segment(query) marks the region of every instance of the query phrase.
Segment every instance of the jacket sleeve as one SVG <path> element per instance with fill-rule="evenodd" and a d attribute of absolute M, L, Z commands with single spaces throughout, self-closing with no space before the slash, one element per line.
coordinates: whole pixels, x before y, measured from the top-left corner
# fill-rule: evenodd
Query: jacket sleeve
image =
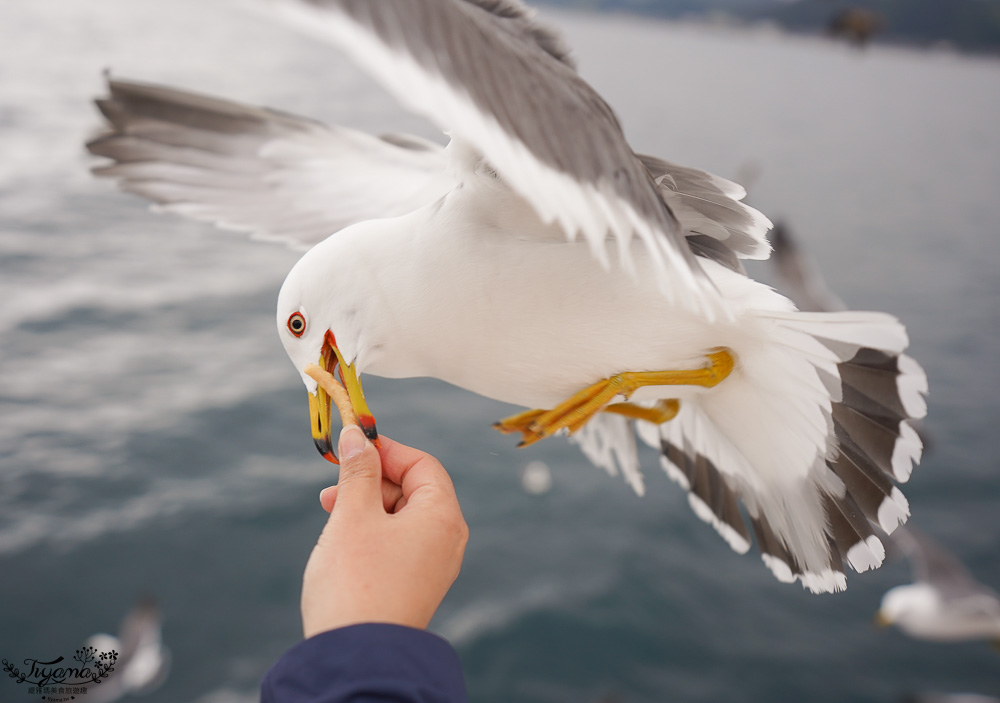
<path fill-rule="evenodd" d="M 324 632 L 299 643 L 283 655 L 265 675 L 261 688 L 261 703 L 397 703 L 465 703 L 467 699 L 459 658 L 449 643 L 438 636 L 421 630 L 391 624 L 359 624 Z"/>

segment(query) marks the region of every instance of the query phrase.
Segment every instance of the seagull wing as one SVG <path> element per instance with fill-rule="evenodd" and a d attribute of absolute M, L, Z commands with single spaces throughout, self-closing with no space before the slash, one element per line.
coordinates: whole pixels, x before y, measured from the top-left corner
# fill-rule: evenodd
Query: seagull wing
<path fill-rule="evenodd" d="M 638 155 L 660 189 L 661 195 L 677 219 L 691 249 L 697 254 L 714 260 L 737 271 L 743 271 L 739 259 L 767 259 L 771 251 L 766 235 L 772 224 L 762 213 L 740 201 L 746 196 L 746 190 L 738 184 L 698 169 L 683 166 L 647 155 Z"/>
<path fill-rule="evenodd" d="M 94 168 L 95 174 L 119 179 L 122 188 L 153 200 L 161 209 L 233 229 L 251 232 L 258 239 L 283 241 L 297 249 L 306 249 L 340 229 L 358 221 L 403 214 L 434 200 L 455 186 L 441 146 L 406 134 L 378 137 L 341 127 L 331 127 L 302 117 L 159 86 L 119 80 L 109 80 L 109 96 L 96 101 L 110 128 L 87 144 L 90 153 L 112 159 L 112 163 Z"/>
<path fill-rule="evenodd" d="M 800 310 L 810 312 L 825 312 L 845 310 L 846 306 L 829 288 L 815 263 L 801 247 L 797 239 L 784 223 L 780 222 L 771 231 L 770 240 L 773 247 L 773 260 L 783 284 L 784 291 Z"/>
<path fill-rule="evenodd" d="M 304 29 L 332 40 L 408 107 L 425 116 L 482 155 L 503 181 L 529 203 L 545 223 L 557 222 L 570 240 L 583 234 L 597 257 L 607 265 L 609 237 L 616 242 L 623 267 L 631 268 L 630 241 L 636 236 L 645 244 L 660 275 L 663 290 L 670 298 L 700 310 L 711 310 L 714 291 L 685 240 L 684 234 L 642 161 L 632 151 L 610 106 L 575 72 L 558 37 L 533 20 L 529 10 L 516 0 L 277 0 L 278 8 Z"/>
<path fill-rule="evenodd" d="M 992 589 L 977 581 L 960 560 L 952 553 L 923 533 L 912 527 L 902 527 L 893 532 L 893 537 L 910 560 L 915 580 L 929 584 L 949 598 L 966 597 L 974 595 L 992 596 L 995 601 L 998 596 Z"/>
<path fill-rule="evenodd" d="M 160 642 L 162 621 L 159 609 L 155 602 L 152 598 L 147 597 L 142 599 L 131 609 L 122 622 L 118 636 L 120 644 L 120 659 L 130 658 L 139 649 L 151 641 Z"/>

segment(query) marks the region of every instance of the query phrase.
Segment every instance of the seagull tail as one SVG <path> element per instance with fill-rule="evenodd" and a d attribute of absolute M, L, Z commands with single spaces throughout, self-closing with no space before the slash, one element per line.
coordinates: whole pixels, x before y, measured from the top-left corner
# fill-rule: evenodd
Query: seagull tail
<path fill-rule="evenodd" d="M 923 447 L 909 421 L 925 416 L 926 377 L 920 366 L 903 352 L 908 342 L 903 326 L 890 315 L 861 312 L 811 313 L 764 313 L 768 343 L 753 345 L 739 356 L 737 370 L 713 391 L 682 402 L 677 417 L 658 426 L 638 422 L 639 435 L 661 453 L 661 463 L 669 476 L 688 490 L 690 505 L 700 518 L 712 524 L 736 552 L 748 552 L 753 534 L 765 563 L 781 582 L 799 581 L 812 592 L 832 592 L 846 589 L 845 563 L 860 572 L 880 566 L 886 553 L 876 530 L 890 533 L 910 515 L 906 499 L 893 482 L 905 482 Z"/>

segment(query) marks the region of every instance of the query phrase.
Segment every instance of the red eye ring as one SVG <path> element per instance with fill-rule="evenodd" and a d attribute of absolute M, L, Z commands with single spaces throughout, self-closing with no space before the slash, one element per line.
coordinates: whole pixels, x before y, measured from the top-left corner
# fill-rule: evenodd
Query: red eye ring
<path fill-rule="evenodd" d="M 306 329 L 306 321 L 303 315 L 299 312 L 295 312 L 290 315 L 287 322 L 287 328 L 292 335 L 296 337 L 301 337 L 304 333 Z"/>

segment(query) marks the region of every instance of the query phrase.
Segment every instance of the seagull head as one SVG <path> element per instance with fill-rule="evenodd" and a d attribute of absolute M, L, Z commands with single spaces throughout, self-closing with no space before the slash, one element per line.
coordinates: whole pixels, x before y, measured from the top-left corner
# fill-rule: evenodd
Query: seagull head
<path fill-rule="evenodd" d="M 875 616 L 875 622 L 880 626 L 898 625 L 905 628 L 913 622 L 922 620 L 932 614 L 938 609 L 939 597 L 933 588 L 923 583 L 918 583 L 894 587 L 886 592 L 881 602 L 880 607 Z"/>
<path fill-rule="evenodd" d="M 279 337 L 290 359 L 300 375 L 309 395 L 309 407 L 313 440 L 320 453 L 331 462 L 338 463 L 331 437 L 331 400 L 328 394 L 305 370 L 314 363 L 339 379 L 346 390 L 359 424 L 370 441 L 377 442 L 378 436 L 374 418 L 369 410 L 359 381 L 356 363 L 361 316 L 351 304 L 351 292 L 330 265 L 331 257 L 322 243 L 303 256 L 290 272 L 279 293 L 276 319 Z"/>

